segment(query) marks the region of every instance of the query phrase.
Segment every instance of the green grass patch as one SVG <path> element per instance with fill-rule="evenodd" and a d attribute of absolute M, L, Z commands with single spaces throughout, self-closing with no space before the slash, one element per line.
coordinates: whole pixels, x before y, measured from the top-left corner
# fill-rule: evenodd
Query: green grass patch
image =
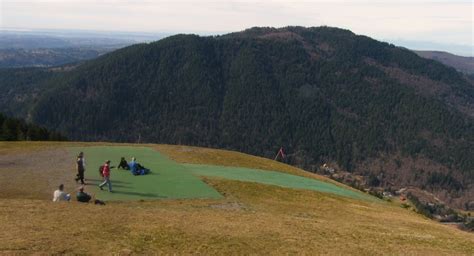
<path fill-rule="evenodd" d="M 236 167 L 217 166 L 211 165 L 187 164 L 182 164 L 192 173 L 199 176 L 219 177 L 227 179 L 250 182 L 254 182 L 271 185 L 275 185 L 288 188 L 302 189 L 318 191 L 356 199 L 368 201 L 381 202 L 381 201 L 369 195 L 359 192 L 337 186 L 333 184 L 317 180 L 294 175 L 273 171 Z"/>
<path fill-rule="evenodd" d="M 169 159 L 153 149 L 144 147 L 110 146 L 97 146 L 93 147 L 69 147 L 71 157 L 75 157 L 80 151 L 84 152 L 86 161 L 86 170 L 85 174 L 87 185 L 85 190 L 96 194 L 96 198 L 104 200 L 124 200 L 175 199 L 198 198 L 220 198 L 222 197 L 216 190 L 209 186 L 181 165 Z M 112 160 L 111 166 L 117 166 L 121 157 L 125 157 L 129 161 L 132 157 L 136 157 L 138 162 L 151 170 L 150 174 L 142 176 L 133 176 L 130 171 L 114 168 L 111 172 L 111 177 L 113 193 L 107 192 L 107 186 L 104 186 L 104 192 L 98 188 L 98 184 L 102 182 L 98 169 L 107 160 Z"/>

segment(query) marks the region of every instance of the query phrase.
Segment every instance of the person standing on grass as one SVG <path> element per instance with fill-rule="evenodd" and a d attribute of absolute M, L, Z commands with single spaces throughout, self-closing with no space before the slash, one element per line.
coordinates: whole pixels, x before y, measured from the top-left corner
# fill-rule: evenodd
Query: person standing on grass
<path fill-rule="evenodd" d="M 104 182 L 99 185 L 99 187 L 102 191 L 103 189 L 102 187 L 106 185 L 107 183 L 109 191 L 110 192 L 112 192 L 112 185 L 110 179 L 110 168 L 111 170 L 110 163 L 112 161 L 108 160 L 107 160 L 103 166 L 102 171 L 103 176 L 104 180 Z"/>
<path fill-rule="evenodd" d="M 85 184 L 84 179 L 85 165 L 85 161 L 83 152 L 80 152 L 77 158 L 76 162 L 77 174 L 75 179 L 76 183 L 80 180 L 82 185 L 84 185 Z"/>

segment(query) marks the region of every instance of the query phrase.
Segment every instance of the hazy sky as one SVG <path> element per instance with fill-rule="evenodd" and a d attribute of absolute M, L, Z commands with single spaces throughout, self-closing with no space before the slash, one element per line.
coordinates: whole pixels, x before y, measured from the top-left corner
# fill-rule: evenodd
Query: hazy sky
<path fill-rule="evenodd" d="M 0 28 L 78 29 L 120 31 L 202 33 L 221 33 L 241 30 L 255 26 L 268 26 L 279 27 L 289 25 L 314 26 L 325 25 L 346 28 L 358 34 L 364 34 L 375 38 L 396 41 L 419 41 L 435 43 L 439 45 L 460 45 L 469 46 L 470 52 L 463 55 L 473 55 L 472 51 L 474 42 L 473 21 L 474 6 L 472 0 L 440 0 L 436 1 L 410 0 L 360 0 L 344 1 L 340 0 L 330 1 L 282 1 L 265 0 L 259 1 L 229 1 L 225 0 L 205 1 L 196 1 L 106 0 L 102 1 L 84 0 L 0 0 Z"/>

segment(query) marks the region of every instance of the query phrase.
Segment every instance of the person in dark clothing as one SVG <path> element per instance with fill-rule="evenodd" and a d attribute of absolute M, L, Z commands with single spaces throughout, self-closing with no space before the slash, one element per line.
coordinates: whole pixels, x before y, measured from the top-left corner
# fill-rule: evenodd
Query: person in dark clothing
<path fill-rule="evenodd" d="M 80 152 L 77 158 L 76 162 L 77 174 L 75 179 L 76 183 L 80 180 L 82 185 L 84 185 L 85 184 L 84 179 L 85 165 L 85 161 L 83 152 Z"/>
<path fill-rule="evenodd" d="M 88 194 L 84 192 L 84 188 L 80 186 L 79 191 L 76 195 L 77 201 L 87 203 L 90 201 L 92 197 Z"/>
<path fill-rule="evenodd" d="M 101 165 L 98 170 L 99 170 L 99 173 L 102 178 L 103 176 L 103 167 L 105 166 Z"/>
<path fill-rule="evenodd" d="M 118 166 L 117 169 L 120 169 L 121 168 L 125 170 L 130 170 L 129 164 L 127 162 L 124 157 L 122 157 Z"/>
<path fill-rule="evenodd" d="M 89 203 L 92 198 L 93 197 L 85 192 L 84 191 L 84 187 L 80 187 L 78 193 L 76 194 L 76 198 L 78 202 Z M 105 205 L 105 202 L 97 199 L 95 199 L 94 202 L 94 204 L 99 205 Z"/>

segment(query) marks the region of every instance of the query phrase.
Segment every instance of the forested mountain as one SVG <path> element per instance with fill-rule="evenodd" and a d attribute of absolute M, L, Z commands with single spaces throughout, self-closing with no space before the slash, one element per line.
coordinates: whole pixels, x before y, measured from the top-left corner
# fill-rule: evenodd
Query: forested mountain
<path fill-rule="evenodd" d="M 72 70 L 61 72 L 33 69 L 21 74 L 16 71 L 4 70 L 0 74 L 1 89 L 10 92 L 0 97 L 0 109 L 8 108 L 9 113 L 27 117 L 37 123 L 62 132 L 73 140 L 95 141 L 99 140 L 116 141 L 170 143 L 226 148 L 272 158 L 281 145 L 289 155 L 287 161 L 313 171 L 323 163 L 358 174 L 375 175 L 383 186 L 395 188 L 417 186 L 433 193 L 451 205 L 462 208 L 474 197 L 474 85 L 456 70 L 435 61 L 422 58 L 410 51 L 341 29 L 325 27 L 310 28 L 288 27 L 282 29 L 266 28 L 254 28 L 241 32 L 211 37 L 201 37 L 193 35 L 177 35 L 152 43 L 129 46 L 87 62 Z M 34 100 L 27 105 L 23 97 Z"/>
<path fill-rule="evenodd" d="M 1 112 L 10 116 L 15 116 L 27 119 L 32 119 L 29 112 L 36 103 L 37 99 L 55 82 L 50 81 L 59 74 L 59 71 L 73 68 L 71 67 L 62 67 L 55 69 L 25 68 L 5 69 L 0 69 L 0 88 L 1 92 L 0 99 L 0 110 Z"/>

